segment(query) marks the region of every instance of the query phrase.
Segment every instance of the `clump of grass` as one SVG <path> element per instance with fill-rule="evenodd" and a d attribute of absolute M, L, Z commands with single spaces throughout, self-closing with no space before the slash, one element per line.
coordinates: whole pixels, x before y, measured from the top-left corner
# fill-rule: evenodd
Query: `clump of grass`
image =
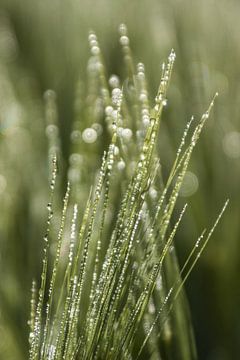
<path fill-rule="evenodd" d="M 179 271 L 174 248 L 174 237 L 188 205 L 183 207 L 176 223 L 172 223 L 173 211 L 194 149 L 213 106 L 215 97 L 201 119 L 194 125 L 193 118 L 188 122 L 167 181 L 163 181 L 159 159 L 155 150 L 163 111 L 167 103 L 167 92 L 176 55 L 171 51 L 167 63 L 163 65 L 159 88 L 153 106 L 148 96 L 144 67 L 141 62 L 135 69 L 125 25 L 120 25 L 120 37 L 128 76 L 122 85 L 116 74 L 107 81 L 101 53 L 96 35 L 92 31 L 89 36 L 91 55 L 88 67 L 89 86 L 85 102 L 77 96 L 76 105 L 76 115 L 71 136 L 72 146 L 68 174 L 68 183 L 60 215 L 59 200 L 56 195 L 58 161 L 61 157 L 61 147 L 58 134 L 57 115 L 54 92 L 46 92 L 47 135 L 49 140 L 49 154 L 51 173 L 47 226 L 45 234 L 41 281 L 39 287 L 33 281 L 32 290 L 30 329 L 30 359 L 144 359 L 172 358 L 172 348 L 181 358 L 192 359 L 196 357 L 193 335 L 184 296 L 178 297 L 185 282 L 205 247 L 226 207 L 226 203 L 211 230 L 203 231 L 181 269 Z M 95 172 L 96 154 L 102 142 L 106 143 L 99 171 Z M 81 117 L 88 120 L 90 126 L 82 130 Z M 80 82 L 76 93 L 82 92 Z"/>

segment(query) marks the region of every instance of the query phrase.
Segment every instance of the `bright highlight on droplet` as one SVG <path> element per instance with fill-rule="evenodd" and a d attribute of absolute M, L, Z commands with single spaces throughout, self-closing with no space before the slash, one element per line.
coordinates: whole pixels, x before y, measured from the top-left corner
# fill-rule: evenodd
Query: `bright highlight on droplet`
<path fill-rule="evenodd" d="M 83 131 L 82 136 L 82 138 L 85 143 L 94 143 L 96 141 L 97 137 L 97 133 L 95 129 L 91 128 L 87 128 Z"/>
<path fill-rule="evenodd" d="M 225 135 L 223 141 L 223 149 L 226 155 L 231 158 L 236 159 L 240 157 L 240 132 L 232 131 L 234 132 L 230 132 Z"/>
<path fill-rule="evenodd" d="M 187 171 L 180 190 L 180 196 L 185 197 L 191 196 L 192 195 L 197 191 L 199 186 L 199 182 L 197 177 L 193 172 Z"/>

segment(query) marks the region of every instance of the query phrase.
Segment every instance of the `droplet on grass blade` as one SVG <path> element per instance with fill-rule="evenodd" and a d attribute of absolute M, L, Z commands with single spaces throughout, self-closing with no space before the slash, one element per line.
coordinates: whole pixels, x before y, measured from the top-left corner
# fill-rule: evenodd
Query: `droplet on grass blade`
<path fill-rule="evenodd" d="M 111 115 L 113 111 L 113 107 L 111 106 L 107 106 L 105 109 L 105 113 L 108 117 L 109 116 Z"/>
<path fill-rule="evenodd" d="M 82 136 L 82 138 L 85 143 L 94 143 L 96 141 L 97 137 L 97 133 L 95 129 L 91 128 L 87 128 L 83 131 Z"/>
<path fill-rule="evenodd" d="M 118 171 L 119 169 L 120 171 L 124 169 L 126 166 L 125 162 L 122 160 L 120 160 L 117 164 Z"/>
<path fill-rule="evenodd" d="M 122 136 L 124 140 L 129 141 L 131 139 L 132 135 L 132 130 L 128 128 L 124 128 L 122 131 L 121 137 Z"/>
<path fill-rule="evenodd" d="M 129 44 L 129 38 L 126 36 L 124 35 L 120 37 L 120 44 L 124 46 L 128 46 Z"/>
<path fill-rule="evenodd" d="M 112 75 L 109 79 L 109 85 L 113 88 L 118 88 L 120 84 L 119 77 L 116 75 Z"/>

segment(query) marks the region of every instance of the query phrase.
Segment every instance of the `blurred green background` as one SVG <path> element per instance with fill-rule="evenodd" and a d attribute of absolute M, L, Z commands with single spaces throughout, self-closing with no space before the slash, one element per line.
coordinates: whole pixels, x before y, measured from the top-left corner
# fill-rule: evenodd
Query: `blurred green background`
<path fill-rule="evenodd" d="M 50 88 L 56 91 L 62 144 L 63 164 L 67 163 L 70 149 L 69 136 L 74 112 L 75 90 L 78 80 L 86 81 L 86 71 L 89 54 L 87 37 L 90 29 L 94 29 L 98 35 L 108 75 L 117 74 L 124 80 L 125 73 L 118 38 L 118 25 L 123 22 L 127 25 L 135 60 L 145 64 L 149 90 L 153 98 L 157 88 L 161 70 L 161 62 L 165 60 L 172 48 L 176 50 L 177 58 L 160 136 L 159 148 L 164 174 L 169 170 L 186 122 L 194 115 L 198 118 L 205 111 L 215 92 L 220 92 L 216 104 L 193 158 L 180 203 L 189 202 L 190 208 L 176 240 L 180 264 L 190 250 L 202 229 L 206 226 L 210 227 L 226 198 L 230 198 L 230 205 L 212 240 L 186 285 L 195 332 L 199 359 L 214 360 L 237 359 L 240 352 L 240 289 L 239 284 L 240 262 L 239 225 L 240 203 L 240 67 L 240 2 L 236 0 L 134 0 L 130 1 L 90 0 L 0 0 L 0 252 L 0 269 L 1 273 L 0 292 L 0 359 L 27 359 L 28 328 L 27 324 L 31 282 L 33 276 L 39 278 L 41 259 L 41 242 L 45 224 L 48 189 L 47 152 L 45 129 L 43 93 Z"/>

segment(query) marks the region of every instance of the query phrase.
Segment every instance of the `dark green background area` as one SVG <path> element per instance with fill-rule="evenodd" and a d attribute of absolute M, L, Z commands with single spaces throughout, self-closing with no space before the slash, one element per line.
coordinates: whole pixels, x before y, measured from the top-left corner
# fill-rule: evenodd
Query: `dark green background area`
<path fill-rule="evenodd" d="M 190 278 L 186 286 L 200 360 L 224 360 L 237 359 L 240 351 L 240 292 L 239 288 L 240 254 L 239 236 L 240 192 L 240 154 L 234 157 L 225 152 L 224 143 L 227 135 L 232 132 L 240 133 L 240 36 L 240 2 L 231 0 L 141 0 L 123 1 L 51 0 L 0 0 L 0 173 L 7 178 L 5 194 L 0 193 L 0 264 L 1 268 L 0 303 L 1 307 L 0 328 L 0 359 L 26 359 L 28 329 L 26 322 L 28 318 L 30 291 L 32 277 L 40 277 L 41 241 L 46 217 L 45 208 L 47 196 L 47 155 L 44 128 L 43 92 L 49 88 L 56 90 L 63 152 L 63 164 L 67 162 L 69 154 L 69 136 L 73 115 L 75 86 L 80 77 L 84 85 L 89 54 L 87 36 L 91 28 L 97 33 L 107 70 L 107 75 L 118 74 L 122 80 L 126 77 L 118 37 L 118 24 L 126 23 L 135 60 L 145 63 L 149 91 L 154 99 L 161 71 L 161 64 L 167 57 L 172 47 L 176 50 L 177 57 L 168 97 L 168 105 L 164 113 L 159 145 L 159 150 L 163 171 L 166 176 L 171 165 L 186 122 L 193 114 L 198 119 L 207 108 L 215 92 L 219 92 L 218 99 L 193 158 L 190 170 L 195 173 L 199 181 L 198 191 L 187 199 L 190 205 L 185 220 L 175 240 L 181 264 L 203 228 L 211 226 L 226 198 L 230 198 L 230 205 L 207 249 Z M 11 98 L 21 106 L 24 132 L 14 134 L 14 108 L 11 122 L 7 122 L 5 113 Z M 186 199 L 181 198 L 179 204 L 183 204 Z"/>

